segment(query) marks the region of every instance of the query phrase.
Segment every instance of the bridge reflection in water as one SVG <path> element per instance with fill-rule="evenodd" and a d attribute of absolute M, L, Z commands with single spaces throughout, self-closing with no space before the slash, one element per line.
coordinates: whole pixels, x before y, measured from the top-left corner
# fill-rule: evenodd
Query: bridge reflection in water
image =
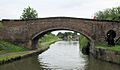
<path fill-rule="evenodd" d="M 120 66 L 115 64 L 111 64 L 107 62 L 102 62 L 104 61 L 97 60 L 91 57 L 86 56 L 82 54 L 79 48 L 79 43 L 76 41 L 70 41 L 72 42 L 64 41 L 58 41 L 60 42 L 56 42 L 56 43 L 51 45 L 50 49 L 49 49 L 43 53 L 38 56 L 39 55 L 37 55 L 27 58 L 11 63 L 3 65 L 0 66 L 0 70 L 43 70 L 47 69 L 58 70 L 58 69 L 62 70 L 66 69 L 68 70 L 72 69 L 85 70 L 102 70 L 100 69 L 105 70 L 119 70 L 120 68 Z"/>

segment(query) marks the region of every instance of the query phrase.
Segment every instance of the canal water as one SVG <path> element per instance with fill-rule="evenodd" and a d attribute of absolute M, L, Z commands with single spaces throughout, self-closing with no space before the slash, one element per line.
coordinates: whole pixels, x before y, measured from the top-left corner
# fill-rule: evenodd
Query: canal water
<path fill-rule="evenodd" d="M 50 46 L 50 49 L 49 49 L 41 54 L 37 55 L 35 55 L 31 57 L 16 61 L 15 62 L 2 65 L 0 65 L 0 70 L 120 70 L 120 65 L 113 64 L 106 62 L 95 59 L 93 57 L 89 57 L 85 55 L 82 54 L 79 47 L 79 42 L 77 41 L 60 41 L 55 43 Z"/>

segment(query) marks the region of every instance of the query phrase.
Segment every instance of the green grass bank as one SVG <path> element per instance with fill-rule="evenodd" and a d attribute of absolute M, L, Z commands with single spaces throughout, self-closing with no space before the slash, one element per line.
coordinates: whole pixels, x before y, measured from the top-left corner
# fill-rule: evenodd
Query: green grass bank
<path fill-rule="evenodd" d="M 38 49 L 34 50 L 29 50 L 25 48 L 18 46 L 8 42 L 0 40 L 0 64 L 3 64 L 11 62 L 22 58 L 30 56 L 37 53 L 39 54 L 43 52 L 49 48 L 49 45 L 55 42 L 60 40 L 57 36 L 50 34 L 51 35 L 46 34 L 44 37 L 40 38 L 38 43 L 39 45 Z"/>
<path fill-rule="evenodd" d="M 105 49 L 111 51 L 120 52 L 120 45 L 110 46 L 109 47 L 106 43 L 103 43 L 96 45 L 96 48 Z"/>
<path fill-rule="evenodd" d="M 106 61 L 111 63 L 120 64 L 120 45 L 119 44 L 116 44 L 115 46 L 108 46 L 107 43 L 99 43 L 99 44 L 95 45 L 94 49 L 92 49 L 93 51 L 92 52 L 88 52 L 93 55 L 93 57 L 97 58 L 97 59 L 100 59 L 100 60 Z M 80 48 L 81 48 L 83 54 L 86 54 L 87 51 L 89 51 L 86 49 L 88 46 L 87 46 L 89 41 L 87 40 L 88 39 L 83 36 L 81 34 L 79 43 L 80 43 Z M 89 50 L 90 50 L 90 49 Z"/>
<path fill-rule="evenodd" d="M 53 34 L 47 34 L 45 35 L 43 36 L 45 37 L 40 38 L 38 42 L 40 42 L 38 44 L 39 48 L 40 48 L 45 45 L 46 46 L 48 46 L 53 43 L 57 41 L 61 40 L 61 39 Z"/>
<path fill-rule="evenodd" d="M 118 44 L 117 44 L 114 46 L 108 46 L 107 43 L 100 43 L 96 45 L 95 44 L 95 48 L 103 49 L 107 50 L 112 51 L 120 52 L 120 45 Z M 87 45 L 89 41 L 88 42 L 87 38 L 82 35 L 80 35 L 80 38 L 79 43 L 81 48 L 85 48 Z"/>
<path fill-rule="evenodd" d="M 27 49 L 23 47 L 21 47 L 17 45 L 15 45 L 11 43 L 1 40 L 0 41 L 0 55 L 3 54 L 13 52 L 18 52 L 27 51 Z"/>

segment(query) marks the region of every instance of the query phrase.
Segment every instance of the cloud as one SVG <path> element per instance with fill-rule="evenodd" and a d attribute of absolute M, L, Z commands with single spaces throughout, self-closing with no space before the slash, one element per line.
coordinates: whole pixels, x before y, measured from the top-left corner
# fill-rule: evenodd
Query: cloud
<path fill-rule="evenodd" d="M 113 7 L 120 6 L 120 0 L 10 0 L 12 1 L 8 0 L 4 0 L 0 1 L 0 6 L 1 4 L 0 8 L 1 12 L 0 10 L 0 19 L 6 18 L 10 19 L 14 19 L 17 18 L 18 20 L 21 14 L 23 9 L 29 5 L 35 9 L 35 11 L 36 9 L 39 15 L 39 17 L 44 17 L 63 16 L 74 17 L 89 18 L 94 15 L 94 13 L 100 10 Z"/>

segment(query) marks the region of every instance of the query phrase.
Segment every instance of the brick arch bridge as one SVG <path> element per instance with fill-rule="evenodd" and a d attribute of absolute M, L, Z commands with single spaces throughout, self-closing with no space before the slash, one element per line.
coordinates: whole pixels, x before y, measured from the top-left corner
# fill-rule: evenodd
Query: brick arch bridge
<path fill-rule="evenodd" d="M 104 42 L 105 40 L 106 34 L 109 30 L 113 30 L 115 31 L 117 36 L 116 36 L 115 40 L 116 39 L 120 36 L 120 22 L 116 21 L 105 21 L 90 19 L 77 18 L 69 17 L 51 17 L 47 18 L 42 18 L 27 20 L 11 20 L 5 19 L 1 21 L 2 26 L 0 28 L 0 39 L 9 41 L 31 49 L 36 48 L 37 42 L 39 37 L 43 34 L 49 31 L 58 30 L 70 30 L 78 32 L 82 34 L 87 37 L 90 41 L 91 46 L 94 47 L 97 43 Z"/>

